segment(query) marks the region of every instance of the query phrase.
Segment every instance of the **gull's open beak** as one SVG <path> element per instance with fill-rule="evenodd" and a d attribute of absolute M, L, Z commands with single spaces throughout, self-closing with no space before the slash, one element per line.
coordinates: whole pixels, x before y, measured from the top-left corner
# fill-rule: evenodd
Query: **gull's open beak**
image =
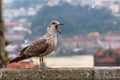
<path fill-rule="evenodd" d="M 65 25 L 61 23 L 60 23 L 59 25 Z"/>
<path fill-rule="evenodd" d="M 58 32 L 61 33 L 60 29 L 58 29 Z M 57 25 L 65 25 L 61 23 L 59 24 Z"/>

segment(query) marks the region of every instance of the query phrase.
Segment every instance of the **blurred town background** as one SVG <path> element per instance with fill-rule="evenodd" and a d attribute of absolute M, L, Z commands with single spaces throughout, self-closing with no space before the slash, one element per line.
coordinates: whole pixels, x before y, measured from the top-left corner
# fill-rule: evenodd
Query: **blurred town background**
<path fill-rule="evenodd" d="M 63 67 L 67 66 L 68 67 L 72 66 L 77 67 L 83 66 L 88 67 L 92 67 L 98 63 L 103 63 L 99 65 L 103 65 L 104 61 L 106 63 L 110 62 L 110 65 L 116 65 L 114 66 L 120 65 L 118 61 L 120 53 L 120 4 L 120 0 L 3 0 L 3 16 L 5 23 L 4 22 L 5 28 L 5 35 L 6 39 L 11 41 L 11 45 L 10 43 L 6 48 L 9 54 L 10 59 L 11 58 L 16 57 L 18 54 L 19 49 L 23 48 L 24 47 L 33 41 L 37 38 L 41 36 L 45 33 L 48 23 L 53 20 L 57 20 L 64 24 L 64 25 L 61 29 L 62 34 L 58 34 L 58 45 L 55 51 L 50 55 L 46 58 L 46 62 L 49 66 L 53 66 L 55 67 L 59 66 Z M 32 62 L 34 63 L 32 64 L 39 64 L 38 60 L 32 58 L 27 61 Z M 8 66 L 11 67 L 11 65 Z"/>

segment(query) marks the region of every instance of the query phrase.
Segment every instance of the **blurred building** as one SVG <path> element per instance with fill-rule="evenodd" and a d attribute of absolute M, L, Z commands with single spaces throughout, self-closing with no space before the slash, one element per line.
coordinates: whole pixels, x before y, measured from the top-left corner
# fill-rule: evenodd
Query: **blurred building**
<path fill-rule="evenodd" d="M 94 58 L 94 66 L 120 66 L 120 48 L 114 49 L 108 48 L 110 49 L 104 50 L 99 50 L 95 53 Z"/>
<path fill-rule="evenodd" d="M 112 5 L 109 7 L 113 14 L 119 13 L 120 8 L 119 5 L 113 4 L 115 5 Z"/>

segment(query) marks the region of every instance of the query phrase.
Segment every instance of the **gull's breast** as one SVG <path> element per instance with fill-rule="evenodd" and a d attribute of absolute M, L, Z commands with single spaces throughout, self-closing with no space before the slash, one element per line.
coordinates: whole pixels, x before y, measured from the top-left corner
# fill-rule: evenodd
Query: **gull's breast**
<path fill-rule="evenodd" d="M 45 56 L 49 54 L 55 49 L 57 42 L 56 41 L 52 39 L 48 39 L 47 42 L 48 46 L 49 45 L 45 52 L 44 51 L 43 55 L 39 55 L 41 56 Z"/>

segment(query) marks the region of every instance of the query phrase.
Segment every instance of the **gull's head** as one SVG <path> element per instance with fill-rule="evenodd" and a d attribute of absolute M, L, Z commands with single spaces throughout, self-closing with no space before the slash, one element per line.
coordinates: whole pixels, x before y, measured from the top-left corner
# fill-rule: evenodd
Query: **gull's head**
<path fill-rule="evenodd" d="M 60 25 L 64 25 L 63 24 L 57 21 L 54 21 L 50 22 L 48 26 L 47 31 L 49 31 L 57 33 L 57 32 L 61 33 L 60 29 L 59 28 Z"/>

